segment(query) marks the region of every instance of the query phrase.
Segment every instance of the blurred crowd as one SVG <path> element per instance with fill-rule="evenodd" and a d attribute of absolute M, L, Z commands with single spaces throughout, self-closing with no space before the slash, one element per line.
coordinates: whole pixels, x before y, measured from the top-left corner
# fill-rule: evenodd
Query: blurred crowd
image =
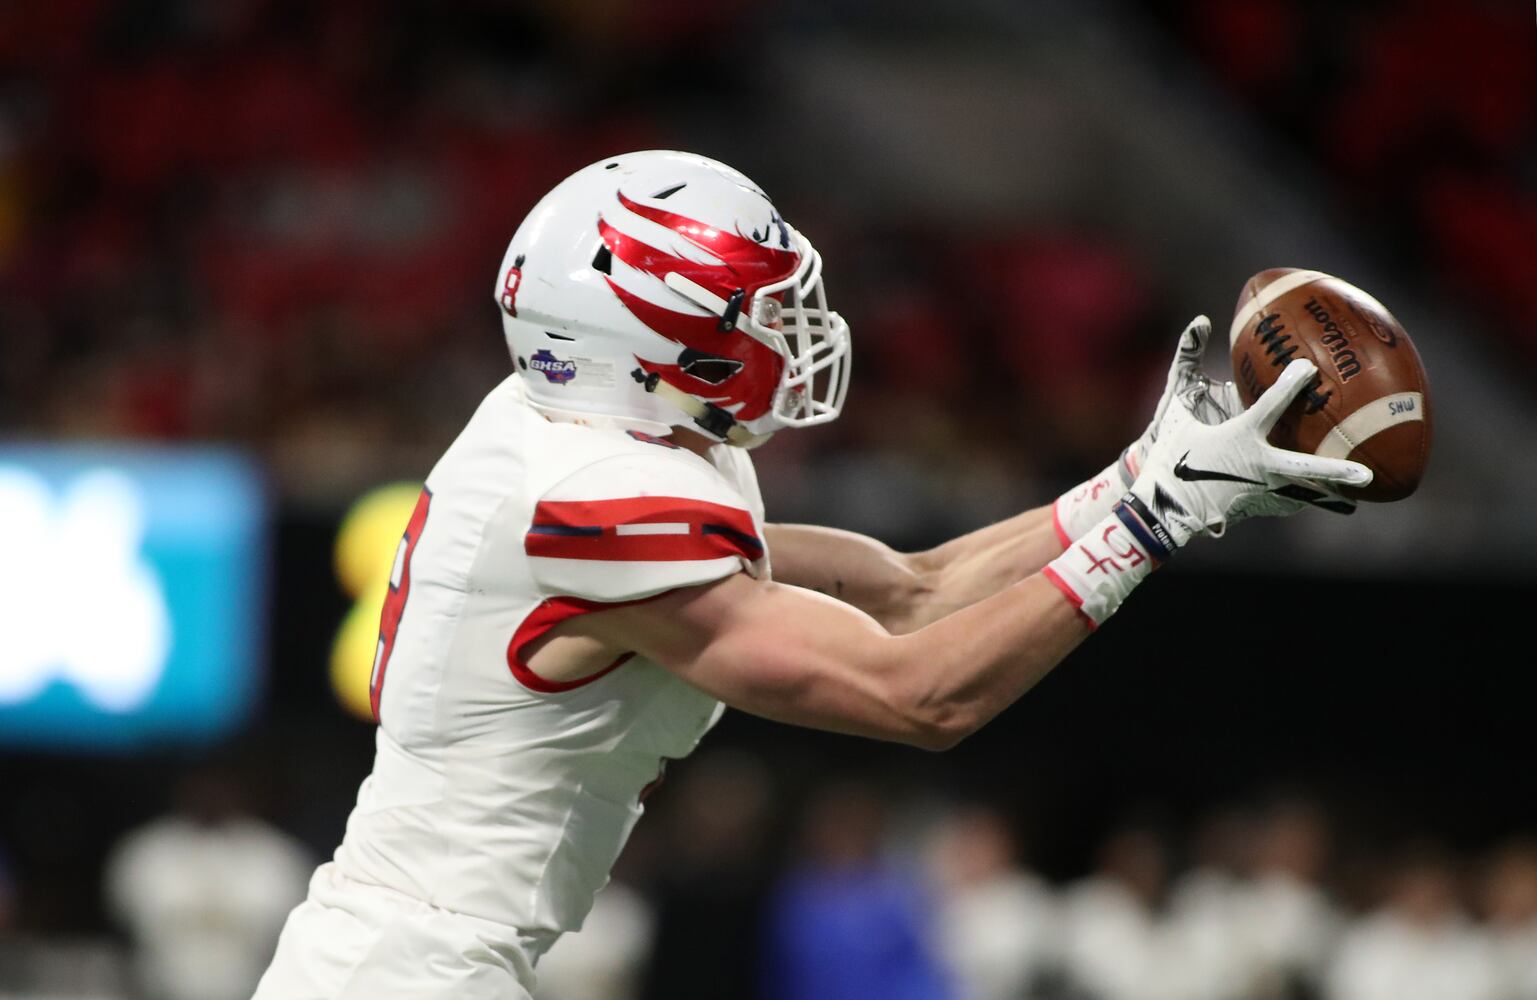
<path fill-rule="evenodd" d="M 653 138 L 643 116 L 580 117 L 582 129 L 557 126 L 574 109 L 542 96 L 550 41 L 538 13 L 471 5 L 458 19 L 404 4 L 385 13 L 368 4 L 87 2 L 8 6 L 0 16 L 0 232 L 1 420 L 21 432 L 148 439 L 214 438 L 256 445 L 299 480 L 331 461 L 344 482 L 358 463 L 389 463 L 398 447 L 440 446 L 444 425 L 462 421 L 468 404 L 505 368 L 489 303 L 490 273 L 512 228 L 541 192 L 573 166 Z"/>
<path fill-rule="evenodd" d="M 768 11 L 740 2 L 458 4 L 448 13 L 427 2 L 299 4 L 286 0 L 73 0 L 0 8 L 0 429 L 27 436 L 231 441 L 251 446 L 269 463 L 282 496 L 338 504 L 384 478 L 420 476 L 489 387 L 510 371 L 490 293 L 504 242 L 540 194 L 577 167 L 621 149 L 685 147 L 739 161 L 824 252 L 831 300 L 854 324 L 858 360 L 847 418 L 819 433 L 776 442 L 763 453 L 770 504 L 785 517 L 826 510 L 900 544 L 1035 503 L 1107 461 L 1139 427 L 1184 309 L 1161 289 L 1157 242 L 1066 218 L 1030 221 L 858 209 L 840 188 L 838 170 L 797 170 L 714 127 L 724 106 L 774 107 L 773 74 L 740 73 L 715 38 L 766 33 Z M 1346 213 L 1403 272 L 1445 275 L 1472 308 L 1530 347 L 1537 324 L 1537 210 L 1528 181 L 1537 141 L 1537 75 L 1524 12 L 1505 4 L 1167 0 L 1157 5 L 1174 45 L 1198 54 L 1217 80 L 1319 166 Z M 1479 52 L 1479 73 L 1459 70 L 1468 51 Z M 913 499 L 897 512 L 881 499 L 896 493 Z M 707 101 L 691 84 L 712 79 Z"/>
<path fill-rule="evenodd" d="M 726 54 L 704 43 L 721 31 L 752 32 L 758 12 L 744 4 L 458 5 L 449 13 L 427 3 L 311 5 L 265 0 L 210 5 L 172 0 L 77 0 L 0 10 L 0 329 L 0 424 L 13 434 L 167 440 L 210 438 L 250 444 L 269 461 L 286 496 L 339 501 L 386 476 L 421 474 L 490 386 L 510 370 L 490 292 L 504 243 L 540 194 L 573 169 L 618 150 L 674 145 L 726 156 L 708 133 L 658 121 L 658 111 L 686 106 L 689 87 L 671 67 L 680 61 L 723 82 L 711 99 L 759 102 L 772 77 L 731 72 Z M 1138 250 L 1092 229 L 1017 229 L 853 216 L 841 209 L 835 172 L 769 177 L 744 161 L 824 254 L 832 303 L 855 322 L 859 357 L 851 418 L 776 457 L 787 468 L 831 454 L 863 456 L 856 476 L 891 483 L 891 464 L 918 453 L 1008 510 L 1039 473 L 1053 485 L 1107 460 L 1137 428 L 1142 413 L 1113 405 L 1156 382 L 1170 322 Z M 796 510 L 794 482 L 778 498 Z M 846 507 L 870 502 L 851 486 Z"/>
<path fill-rule="evenodd" d="M 932 1000 L 1526 1000 L 1537 997 L 1537 840 L 1510 840 L 1478 855 L 1454 855 L 1426 842 L 1343 851 L 1334 817 L 1311 799 L 1288 792 L 1214 810 L 1183 829 L 1138 820 L 1113 826 L 1093 852 L 1088 871 L 1045 876 L 1030 866 L 1020 828 L 997 801 L 947 802 L 930 791 L 916 799 L 883 797 L 869 781 L 829 781 L 812 791 L 774 875 L 753 873 L 750 847 L 774 822 L 761 812 L 733 813 L 731 838 L 680 836 L 724 794 L 735 807 L 753 782 L 753 762 L 713 755 L 688 772 L 661 822 L 672 826 L 662 875 L 636 864 L 600 898 L 592 926 L 554 948 L 541 971 L 548 1000 L 622 1000 L 639 997 L 762 997 L 766 1000 L 841 1000 L 869 997 Z M 675 929 L 678 908 L 697 909 L 685 937 Z"/>
<path fill-rule="evenodd" d="M 1020 803 L 996 796 L 956 800 L 928 781 L 894 787 L 889 778 L 822 776 L 794 794 L 755 752 L 710 749 L 674 769 L 580 933 L 564 937 L 540 964 L 539 1000 L 1297 1000 L 1532 1000 L 1537 997 L 1537 839 L 1514 838 L 1455 854 L 1419 837 L 1366 838 L 1313 798 L 1293 791 L 1260 795 L 1206 811 L 1185 824 L 1142 817 L 1110 825 L 1078 863 L 1046 872 L 1031 863 L 1032 830 L 1052 823 L 1050 815 L 1020 822 Z M 105 864 L 102 896 L 121 935 L 114 941 L 7 936 L 0 907 L 0 996 L 238 1000 L 248 994 L 270 953 L 287 910 L 301 898 L 316 854 L 253 812 L 232 772 L 202 766 L 179 783 L 172 812 L 124 835 Z"/>
<path fill-rule="evenodd" d="M 724 154 L 675 111 L 698 99 L 688 80 L 709 75 L 715 104 L 770 105 L 772 77 L 735 72 L 712 37 L 762 30 L 763 12 L 743 2 L 459 4 L 449 13 L 423 2 L 298 4 L 284 0 L 73 0 L 0 9 L 0 424 L 23 433 L 231 439 L 262 447 L 293 491 L 419 466 L 459 425 L 475 399 L 507 369 L 490 296 L 494 266 L 513 228 L 541 193 L 574 168 L 621 149 L 684 145 Z M 1145 387 L 1177 317 L 1159 296 L 1144 256 L 1159 250 L 1089 230 L 860 217 L 840 207 L 836 170 L 774 175 L 774 196 L 829 260 L 829 291 L 860 337 L 856 420 L 809 445 L 821 451 L 901 445 L 988 450 L 964 431 L 981 419 L 1025 472 L 1081 471 L 1115 450 L 1135 416 L 1107 404 Z M 1334 5 L 1323 0 L 1167 0 L 1152 7 L 1233 93 L 1309 154 L 1348 209 L 1404 267 L 1443 274 L 1518 344 L 1537 345 L 1537 209 L 1529 179 L 1537 144 L 1537 71 L 1524 8 L 1491 2 Z"/>
<path fill-rule="evenodd" d="M 1496 0 L 1450 3 L 1422 0 L 1342 4 L 1328 0 L 1161 0 L 1156 5 L 1231 92 L 1309 154 L 1354 218 L 1385 234 L 1381 250 L 1399 257 L 1396 263 L 1444 276 L 1468 307 L 1494 320 L 1513 356 L 1530 360 L 1537 348 L 1537 193 L 1532 181 L 1537 155 L 1537 51 L 1533 47 L 1530 9 Z"/>

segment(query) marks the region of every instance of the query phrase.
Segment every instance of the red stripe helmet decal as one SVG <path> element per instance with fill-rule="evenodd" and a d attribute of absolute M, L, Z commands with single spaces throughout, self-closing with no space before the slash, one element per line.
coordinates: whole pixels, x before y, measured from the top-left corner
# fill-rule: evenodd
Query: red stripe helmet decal
<path fill-rule="evenodd" d="M 614 257 L 633 268 L 662 281 L 670 273 L 680 274 L 726 300 L 740 288 L 746 309 L 757 289 L 795 274 L 800 261 L 799 251 L 789 248 L 788 234 L 776 214 L 764 235 L 765 240 L 778 239 L 786 245 L 783 249 L 661 208 L 644 205 L 618 192 L 619 203 L 633 214 L 665 227 L 720 262 L 710 263 L 691 260 L 657 248 L 624 233 L 600 217 L 597 225 L 604 244 Z M 676 311 L 649 301 L 623 288 L 610 277 L 606 281 L 625 307 L 647 328 L 685 348 L 742 362 L 739 370 L 716 384 L 694 377 L 674 363 L 635 357 L 645 371 L 657 374 L 675 387 L 731 410 L 739 420 L 752 420 L 768 413 L 784 367 L 784 358 L 767 345 L 740 330 L 721 331 L 717 318 Z"/>

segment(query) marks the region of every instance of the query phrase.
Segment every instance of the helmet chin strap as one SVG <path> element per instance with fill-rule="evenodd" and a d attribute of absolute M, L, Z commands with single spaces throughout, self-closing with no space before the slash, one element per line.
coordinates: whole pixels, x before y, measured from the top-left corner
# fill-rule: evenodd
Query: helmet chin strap
<path fill-rule="evenodd" d="M 771 434 L 754 434 L 745 427 L 727 410 L 699 399 L 665 382 L 655 373 L 648 374 L 637 367 L 631 374 L 649 392 L 663 399 L 690 417 L 710 436 L 736 446 L 750 449 L 768 440 Z"/>

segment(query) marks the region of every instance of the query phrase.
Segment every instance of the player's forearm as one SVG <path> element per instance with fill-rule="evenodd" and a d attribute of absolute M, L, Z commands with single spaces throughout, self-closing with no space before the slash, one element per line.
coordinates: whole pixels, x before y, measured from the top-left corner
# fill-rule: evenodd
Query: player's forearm
<path fill-rule="evenodd" d="M 719 588 L 679 604 L 681 645 L 648 654 L 731 706 L 777 721 L 939 750 L 949 748 L 987 722 L 1044 677 L 1089 631 L 1085 620 L 1063 594 L 1038 575 L 906 636 L 893 636 L 850 606 L 776 584 L 755 599 L 745 592 L 735 599 L 726 592 L 743 586 Z M 687 619 L 699 613 L 728 615 L 732 620 L 716 639 L 700 646 L 687 639 Z"/>
<path fill-rule="evenodd" d="M 853 606 L 871 616 L 893 634 L 913 630 L 907 623 L 911 608 L 921 600 L 927 584 L 912 556 L 902 554 L 874 538 L 843 530 L 810 525 L 770 524 L 765 529 L 774 581 L 828 595 Z"/>
<path fill-rule="evenodd" d="M 1098 624 L 1103 623 L 1172 550 L 1167 530 L 1149 522 L 1140 500 L 1116 509 L 1048 563 L 1042 572 L 894 642 L 903 648 L 896 679 L 897 700 L 930 731 L 943 735 L 941 747 L 961 738 L 987 722 L 1035 684 Z"/>
<path fill-rule="evenodd" d="M 833 596 L 869 614 L 892 634 L 907 634 L 991 596 L 1037 572 L 1062 551 L 1052 524 L 1052 508 L 1044 506 L 967 534 L 924 552 L 904 555 L 869 537 L 835 529 L 800 525 L 769 525 L 767 531 L 776 580 Z"/>
<path fill-rule="evenodd" d="M 965 737 L 1029 689 L 1089 632 L 1086 618 L 1040 574 L 906 636 L 894 636 L 849 604 L 781 583 L 759 581 L 741 574 L 708 586 L 680 589 L 648 602 L 579 617 L 572 622 L 614 649 L 632 649 L 663 665 L 693 685 L 736 708 L 776 721 L 942 750 Z"/>
<path fill-rule="evenodd" d="M 1063 551 L 1052 522 L 1052 510 L 1049 506 L 1033 509 L 955 539 L 936 548 L 908 557 L 924 584 L 907 609 L 903 632 L 917 630 L 961 609 L 972 606 L 1037 573 Z"/>
<path fill-rule="evenodd" d="M 1050 582 L 1037 573 L 909 635 L 893 639 L 895 660 L 888 668 L 908 714 L 921 721 L 933 748 L 944 749 L 980 728 L 1033 687 L 1090 633 L 1085 619 Z"/>

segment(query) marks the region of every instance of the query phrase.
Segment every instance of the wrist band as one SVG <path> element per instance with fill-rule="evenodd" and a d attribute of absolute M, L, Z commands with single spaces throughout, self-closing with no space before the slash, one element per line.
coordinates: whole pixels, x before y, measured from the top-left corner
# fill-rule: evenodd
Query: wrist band
<path fill-rule="evenodd" d="M 1161 521 L 1151 513 L 1141 499 L 1130 492 L 1114 507 L 1113 512 L 1149 554 L 1160 563 L 1170 558 L 1178 546 L 1173 535 Z"/>

